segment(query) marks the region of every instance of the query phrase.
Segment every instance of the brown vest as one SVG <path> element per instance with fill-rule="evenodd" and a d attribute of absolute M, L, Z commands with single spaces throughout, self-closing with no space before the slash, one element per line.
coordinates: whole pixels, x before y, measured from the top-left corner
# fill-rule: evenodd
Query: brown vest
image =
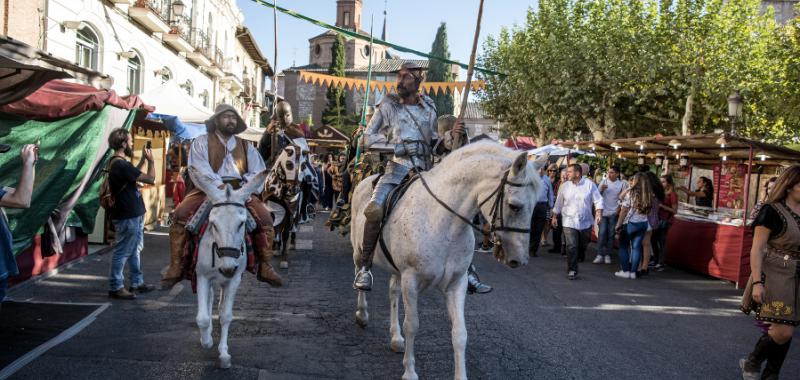
<path fill-rule="evenodd" d="M 208 135 L 208 157 L 210 165 L 214 172 L 218 172 L 221 167 L 225 157 L 228 153 L 225 145 L 220 140 L 216 133 L 212 133 Z M 232 152 L 231 152 L 238 171 L 240 175 L 244 175 L 247 171 L 248 167 L 247 158 L 247 142 L 235 136 L 236 142 L 236 146 Z"/>
<path fill-rule="evenodd" d="M 776 202 L 770 204 L 779 214 L 784 224 L 784 229 L 781 234 L 768 241 L 769 248 L 780 251 L 784 251 L 797 252 L 800 245 L 800 223 L 793 212 L 788 207 L 784 202 Z"/>

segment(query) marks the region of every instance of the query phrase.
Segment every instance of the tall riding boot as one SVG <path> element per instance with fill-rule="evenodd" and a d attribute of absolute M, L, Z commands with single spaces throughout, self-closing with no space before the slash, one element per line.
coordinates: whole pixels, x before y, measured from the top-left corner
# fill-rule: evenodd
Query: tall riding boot
<path fill-rule="evenodd" d="M 357 290 L 370 291 L 372 284 L 372 275 L 370 270 L 375 250 L 379 239 L 379 235 L 381 227 L 381 222 L 376 222 L 366 221 L 364 227 L 362 245 L 362 251 L 360 252 L 359 265 L 361 268 L 357 274 L 352 287 Z"/>
<path fill-rule="evenodd" d="M 254 248 L 257 254 L 258 262 L 257 280 L 265 282 L 274 287 L 278 287 L 282 286 L 282 279 L 280 276 L 271 265 L 271 261 L 273 253 L 271 241 L 275 240 L 270 235 L 274 235 L 274 230 L 270 227 L 269 227 L 262 231 L 257 230 L 254 234 Z"/>
<path fill-rule="evenodd" d="M 187 234 L 184 224 L 175 222 L 171 225 L 169 233 L 170 241 L 170 262 L 169 267 L 163 276 L 161 282 L 161 290 L 169 290 L 183 279 L 182 266 L 182 260 Z"/>
<path fill-rule="evenodd" d="M 477 273 L 474 265 L 472 263 L 468 268 L 467 277 L 468 275 L 468 286 L 467 290 L 469 294 L 475 293 L 482 294 L 491 292 L 494 289 L 490 286 L 481 282 Z"/>
<path fill-rule="evenodd" d="M 780 370 L 791 345 L 791 339 L 782 345 L 775 344 L 767 357 L 767 362 L 761 377 L 761 380 L 778 380 Z"/>
<path fill-rule="evenodd" d="M 757 380 L 761 372 L 761 368 L 763 363 L 770 354 L 776 344 L 769 335 L 769 334 L 764 333 L 757 342 L 753 350 L 747 357 L 740 360 L 740 367 L 742 370 L 742 375 L 744 380 Z"/>

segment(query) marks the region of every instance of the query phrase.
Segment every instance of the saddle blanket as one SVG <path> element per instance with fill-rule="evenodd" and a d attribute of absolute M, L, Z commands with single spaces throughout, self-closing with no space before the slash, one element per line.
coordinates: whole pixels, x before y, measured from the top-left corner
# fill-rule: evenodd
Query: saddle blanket
<path fill-rule="evenodd" d="M 190 239 L 185 246 L 182 261 L 184 279 L 191 281 L 192 287 L 192 291 L 196 294 L 197 288 L 196 267 L 199 250 L 199 244 L 207 227 L 207 223 L 203 223 L 200 227 L 198 234 L 192 234 Z M 248 233 L 245 237 L 245 242 L 247 254 L 247 261 L 246 270 L 252 274 L 256 274 L 256 263 L 251 239 Z"/>

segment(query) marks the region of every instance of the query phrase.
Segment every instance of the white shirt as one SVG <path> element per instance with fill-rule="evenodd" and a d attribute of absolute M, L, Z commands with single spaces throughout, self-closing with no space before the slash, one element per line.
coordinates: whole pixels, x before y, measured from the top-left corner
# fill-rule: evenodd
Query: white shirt
<path fill-rule="evenodd" d="M 553 213 L 562 215 L 562 226 L 564 227 L 582 230 L 590 229 L 593 225 L 594 219 L 592 215 L 592 206 L 600 212 L 603 210 L 603 199 L 596 185 L 590 180 L 586 178 L 582 178 L 577 185 L 570 181 L 565 182 L 560 185 Z"/>
<path fill-rule="evenodd" d="M 648 215 L 640 213 L 639 211 L 632 207 L 632 203 L 630 193 L 627 193 L 622 202 L 621 206 L 629 209 L 627 214 L 623 223 L 625 224 L 630 223 L 637 223 L 648 222 Z"/>
<path fill-rule="evenodd" d="M 223 184 L 223 178 L 236 178 L 248 182 L 252 177 L 266 169 L 265 163 L 259 153 L 251 144 L 247 143 L 247 162 L 248 166 L 244 177 L 240 175 L 235 161 L 231 152 L 236 148 L 236 141 L 235 136 L 231 136 L 226 143 L 218 133 L 213 133 L 213 138 L 218 138 L 226 148 L 226 153 L 221 166 L 218 172 L 214 172 L 210 164 L 208 153 L 208 142 L 209 134 L 201 135 L 194 139 L 190 151 L 188 159 L 188 165 L 194 167 L 201 173 L 213 179 L 215 187 Z M 196 178 L 192 177 L 192 181 L 199 182 Z"/>
<path fill-rule="evenodd" d="M 627 181 L 625 181 L 618 179 L 615 181 L 611 181 L 608 179 L 604 179 L 601 183 L 600 188 L 605 184 L 607 188 L 602 192 L 603 202 L 603 216 L 611 216 L 616 214 L 619 203 L 619 196 L 622 191 L 628 187 Z"/>

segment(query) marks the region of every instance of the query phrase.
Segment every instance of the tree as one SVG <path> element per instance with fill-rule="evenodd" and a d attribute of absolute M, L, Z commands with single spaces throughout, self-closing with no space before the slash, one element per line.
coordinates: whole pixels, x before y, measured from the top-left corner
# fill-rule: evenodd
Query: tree
<path fill-rule="evenodd" d="M 430 60 L 426 80 L 430 82 L 451 82 L 455 79 L 449 64 L 438 60 Z M 447 39 L 446 23 L 442 22 L 439 27 L 432 45 L 430 54 L 436 56 L 449 59 L 450 55 Z M 453 114 L 454 103 L 453 98 L 453 94 L 449 92 L 432 95 L 438 115 Z"/>
<path fill-rule="evenodd" d="M 326 96 L 327 102 L 326 108 L 322 114 L 322 118 L 323 124 L 332 126 L 338 128 L 342 128 L 345 126 L 347 113 L 346 106 L 346 95 L 344 89 L 329 85 Z M 341 35 L 337 35 L 331 50 L 332 58 L 328 73 L 335 76 L 345 77 L 346 59 L 345 40 Z"/>

